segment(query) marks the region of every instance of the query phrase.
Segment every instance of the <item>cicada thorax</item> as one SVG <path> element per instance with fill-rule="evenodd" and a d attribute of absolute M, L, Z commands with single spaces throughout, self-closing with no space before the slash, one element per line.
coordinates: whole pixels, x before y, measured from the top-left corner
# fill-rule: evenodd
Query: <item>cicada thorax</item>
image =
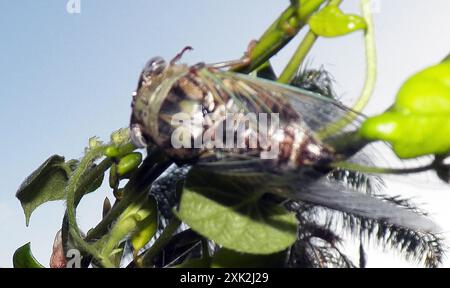
<path fill-rule="evenodd" d="M 252 155 L 271 160 L 276 166 L 292 168 L 307 164 L 314 164 L 331 160 L 333 151 L 316 138 L 285 98 L 264 89 L 255 84 L 231 78 L 211 78 L 204 75 L 213 75 L 221 72 L 212 68 L 190 68 L 184 65 L 176 65 L 172 64 L 165 69 L 163 73 L 143 82 L 133 102 L 133 111 L 132 122 L 140 125 L 145 138 L 156 144 L 175 160 L 179 162 L 191 161 L 206 153 L 224 152 L 230 154 Z M 267 123 L 260 125 L 263 118 Z M 276 122 L 274 116 L 278 117 Z"/>

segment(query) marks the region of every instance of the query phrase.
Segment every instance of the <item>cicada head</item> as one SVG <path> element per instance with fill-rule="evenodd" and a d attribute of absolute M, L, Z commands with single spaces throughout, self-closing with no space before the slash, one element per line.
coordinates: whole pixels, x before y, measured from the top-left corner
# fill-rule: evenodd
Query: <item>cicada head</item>
<path fill-rule="evenodd" d="M 132 107 L 132 113 L 130 126 L 131 138 L 134 144 L 139 147 L 146 147 L 148 142 L 152 142 L 159 145 L 165 140 L 163 135 L 159 132 L 159 116 L 161 108 L 168 95 L 170 90 L 175 82 L 181 77 L 187 73 L 189 69 L 186 65 L 178 65 L 171 63 L 168 64 L 162 57 L 154 57 L 147 62 L 140 75 L 137 89 L 133 96 Z"/>
<path fill-rule="evenodd" d="M 150 58 L 152 59 L 148 60 L 143 69 L 140 76 L 137 90 L 138 90 L 146 83 L 153 81 L 158 78 L 157 76 L 161 74 L 167 66 L 166 62 L 163 58 L 158 56 L 159 57 Z"/>

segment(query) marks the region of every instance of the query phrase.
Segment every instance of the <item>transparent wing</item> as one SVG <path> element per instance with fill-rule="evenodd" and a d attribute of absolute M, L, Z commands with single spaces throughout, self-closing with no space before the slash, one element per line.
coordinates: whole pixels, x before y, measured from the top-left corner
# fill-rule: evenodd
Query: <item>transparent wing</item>
<path fill-rule="evenodd" d="M 360 217 L 373 219 L 400 227 L 428 233 L 436 233 L 441 232 L 439 227 L 431 220 L 423 215 L 366 194 L 351 189 L 337 182 L 333 182 L 321 180 L 305 187 L 302 183 L 298 183 L 295 190 L 291 190 L 289 195 L 291 195 L 292 199 L 315 204 L 343 212 L 359 216 Z"/>
<path fill-rule="evenodd" d="M 281 117 L 293 117 L 292 112 L 295 112 L 299 118 L 311 131 L 318 132 L 328 126 L 333 125 L 337 120 L 342 119 L 348 120 L 348 125 L 347 129 L 357 128 L 361 122 L 364 116 L 351 110 L 333 99 L 309 91 L 267 80 L 246 75 L 228 72 L 218 71 L 213 72 L 203 69 L 199 75 L 206 81 L 214 83 L 214 89 L 221 101 L 227 102 L 228 97 L 232 99 L 249 112 L 257 112 L 278 113 L 282 114 Z"/>

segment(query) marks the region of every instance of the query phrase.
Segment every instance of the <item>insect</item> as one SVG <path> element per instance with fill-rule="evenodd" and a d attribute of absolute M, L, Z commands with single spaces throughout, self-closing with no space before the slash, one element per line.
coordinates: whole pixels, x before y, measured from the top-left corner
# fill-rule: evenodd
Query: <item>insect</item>
<path fill-rule="evenodd" d="M 319 134 L 322 130 L 333 125 L 339 119 L 358 119 L 359 115 L 332 99 L 304 90 L 270 81 L 222 70 L 231 63 L 207 65 L 202 63 L 192 66 L 177 63 L 185 49 L 168 63 L 158 56 L 149 60 L 142 71 L 136 92 L 133 97 L 130 127 L 132 141 L 139 147 L 145 147 L 150 143 L 157 146 L 178 163 L 192 163 L 224 175 L 260 175 L 260 181 L 267 182 L 266 188 L 268 193 L 274 193 L 291 199 L 309 202 L 346 212 L 428 232 L 436 228 L 430 220 L 418 214 L 344 187 L 327 179 L 326 175 L 333 170 L 329 164 L 336 160 L 348 158 L 353 153 L 338 148 L 334 145 L 337 135 Z M 270 119 L 261 127 L 261 115 L 277 115 L 277 120 Z M 229 120 L 235 124 L 241 121 L 244 125 L 226 125 Z M 181 120 L 189 120 L 190 125 L 183 125 Z M 205 137 L 210 142 L 204 143 Z M 251 115 L 259 117 L 245 117 Z"/>

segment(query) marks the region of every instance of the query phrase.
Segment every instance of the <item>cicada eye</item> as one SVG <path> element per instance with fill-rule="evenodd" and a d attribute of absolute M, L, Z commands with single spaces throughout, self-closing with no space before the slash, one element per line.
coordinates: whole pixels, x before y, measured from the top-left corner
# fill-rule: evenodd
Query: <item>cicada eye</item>
<path fill-rule="evenodd" d="M 158 74 L 162 72 L 166 66 L 166 63 L 164 59 L 160 57 L 154 57 L 148 61 L 144 67 L 142 74 L 145 76 L 147 76 L 153 74 Z"/>

